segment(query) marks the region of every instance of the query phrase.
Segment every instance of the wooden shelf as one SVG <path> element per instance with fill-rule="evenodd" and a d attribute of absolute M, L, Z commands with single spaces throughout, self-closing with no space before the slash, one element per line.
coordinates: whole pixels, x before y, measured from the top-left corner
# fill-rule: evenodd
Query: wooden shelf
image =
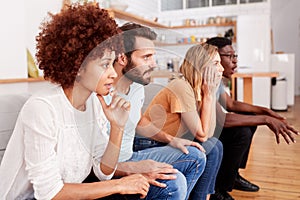
<path fill-rule="evenodd" d="M 150 20 L 144 19 L 144 18 L 127 12 L 116 9 L 112 9 L 111 8 L 107 9 L 111 16 L 111 17 L 120 19 L 125 20 L 130 22 L 134 22 L 142 24 L 148 26 L 158 28 L 171 28 L 169 27 L 164 25 Z"/>
<path fill-rule="evenodd" d="M 165 43 L 157 41 L 155 42 L 155 46 L 181 46 L 188 45 L 192 45 L 201 44 L 199 42 L 187 43 Z"/>
<path fill-rule="evenodd" d="M 193 28 L 213 27 L 219 27 L 232 26 L 236 26 L 236 22 L 234 21 L 226 23 L 221 23 L 205 24 L 201 25 L 187 26 L 172 26 L 168 28 L 177 29 Z"/>
<path fill-rule="evenodd" d="M 153 27 L 160 28 L 176 29 L 187 28 L 194 28 L 213 27 L 217 27 L 232 26 L 236 26 L 236 22 L 234 21 L 226 23 L 219 23 L 207 24 L 191 26 L 167 26 L 150 20 L 144 19 L 144 18 L 121 10 L 109 8 L 108 11 L 113 18 L 116 18 L 124 20 L 138 23 Z"/>
<path fill-rule="evenodd" d="M 37 77 L 39 78 L 24 78 L 8 79 L 0 79 L 0 84 L 7 83 L 14 83 L 29 82 L 39 82 L 44 81 L 46 80 L 42 77 Z"/>

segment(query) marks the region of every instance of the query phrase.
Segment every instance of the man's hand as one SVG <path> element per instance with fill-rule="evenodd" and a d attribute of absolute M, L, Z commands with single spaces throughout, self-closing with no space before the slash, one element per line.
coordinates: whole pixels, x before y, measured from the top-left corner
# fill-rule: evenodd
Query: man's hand
<path fill-rule="evenodd" d="M 274 132 L 276 139 L 276 141 L 279 145 L 280 141 L 280 134 L 284 138 L 287 144 L 291 144 L 289 143 L 291 142 L 295 143 L 296 141 L 293 135 L 294 134 L 299 135 L 299 132 L 291 126 L 284 120 L 280 120 L 276 118 L 268 116 L 265 117 L 267 117 L 266 122 L 267 120 L 267 126 Z"/>
<path fill-rule="evenodd" d="M 176 137 L 174 137 L 169 144 L 171 146 L 175 148 L 176 148 L 180 149 L 183 153 L 187 154 L 189 153 L 187 148 L 185 147 L 188 146 L 192 146 L 197 147 L 200 151 L 205 152 L 205 149 L 197 142 L 191 141 L 189 140 Z"/>
<path fill-rule="evenodd" d="M 155 186 L 162 187 L 166 187 L 166 184 L 158 182 L 157 179 L 166 180 L 172 180 L 176 179 L 176 175 L 174 175 L 178 172 L 176 168 L 175 170 L 172 165 L 164 163 L 157 162 L 153 160 L 141 160 L 143 161 L 136 162 L 136 164 L 135 169 L 136 173 L 140 173 L 144 175 L 147 178 L 149 183 Z"/>

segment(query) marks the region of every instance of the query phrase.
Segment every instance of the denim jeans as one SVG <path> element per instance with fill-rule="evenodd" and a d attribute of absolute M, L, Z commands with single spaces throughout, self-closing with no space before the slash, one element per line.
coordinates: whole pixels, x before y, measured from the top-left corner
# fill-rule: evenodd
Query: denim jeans
<path fill-rule="evenodd" d="M 133 153 L 132 157 L 127 161 L 137 161 L 149 159 L 170 164 L 179 171 L 177 174 L 177 180 L 162 180 L 167 184 L 167 188 L 162 188 L 151 186 L 146 199 L 174 199 L 179 200 L 188 199 L 189 195 L 196 183 L 199 178 L 203 172 L 206 162 L 206 157 L 204 153 L 194 147 L 188 146 L 189 154 L 185 154 L 178 149 L 168 146 L 162 146 L 160 147 L 150 148 L 138 151 Z"/>
<path fill-rule="evenodd" d="M 161 180 L 158 182 L 164 183 L 168 186 L 164 188 L 155 186 L 150 184 L 150 188 L 145 199 L 142 200 L 182 200 L 186 199 L 187 193 L 187 182 L 185 176 L 180 172 L 179 171 L 176 175 L 177 178 L 174 180 Z"/>
<path fill-rule="evenodd" d="M 215 185 L 216 179 L 221 163 L 223 155 L 223 148 L 222 144 L 217 138 L 213 137 L 210 137 L 206 142 L 202 143 L 199 142 L 204 148 L 206 150 L 206 154 L 207 158 L 206 166 L 202 175 L 197 182 L 193 190 L 190 195 L 190 200 L 205 200 L 208 194 L 213 194 L 215 191 Z"/>
<path fill-rule="evenodd" d="M 216 178 L 222 160 L 223 152 L 223 148 L 222 144 L 217 138 L 214 137 L 210 138 L 204 143 L 200 143 L 204 148 L 206 151 L 206 165 L 204 171 L 198 180 L 189 196 L 189 200 L 205 200 L 207 195 L 212 193 L 213 195 L 215 186 Z M 150 148 L 159 146 L 163 146 L 163 144 L 146 138 L 142 138 L 136 137 L 134 143 L 134 150 L 141 149 Z M 187 136 L 187 139 L 193 139 L 193 137 Z"/>

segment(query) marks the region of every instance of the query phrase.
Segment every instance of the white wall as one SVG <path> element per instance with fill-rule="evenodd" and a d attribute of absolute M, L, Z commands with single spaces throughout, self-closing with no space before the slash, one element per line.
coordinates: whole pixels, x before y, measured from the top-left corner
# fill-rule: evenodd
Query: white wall
<path fill-rule="evenodd" d="M 1 57 L 0 62 L 0 79 L 17 78 L 27 78 L 27 66 L 26 47 L 28 47 L 34 57 L 35 51 L 35 37 L 37 34 L 39 29 L 38 28 L 40 24 L 46 15 L 48 11 L 54 12 L 54 13 L 60 10 L 62 4 L 62 0 L 19 0 L 17 1 L 6 1 L 2 2 L 0 9 L 0 23 L 1 27 L 0 38 L 0 53 Z"/>
<path fill-rule="evenodd" d="M 295 53 L 295 94 L 300 96 L 300 14 L 299 10 L 300 6 L 300 0 L 271 0 L 271 23 L 273 31 L 274 44 L 274 48 L 275 52 L 278 51 L 282 51 L 286 53 Z"/>
<path fill-rule="evenodd" d="M 126 11 L 148 19 L 153 19 L 156 17 L 158 17 L 158 11 L 159 1 L 161 0 L 124 0 L 122 1 L 126 2 L 129 6 Z"/>
<path fill-rule="evenodd" d="M 36 50 L 35 49 L 36 45 L 35 38 L 38 34 L 40 31 L 39 27 L 41 23 L 44 19 L 47 19 L 47 14 L 48 12 L 55 13 L 59 12 L 62 6 L 62 0 L 23 0 L 26 1 L 25 6 L 25 19 L 26 25 L 25 29 L 26 37 L 26 46 L 30 51 L 33 57 L 35 58 L 35 54 Z M 42 73 L 42 71 L 40 71 L 40 76 Z"/>
<path fill-rule="evenodd" d="M 25 13 L 24 8 L 25 0 L 17 2 L 13 1 L 4 1 L 0 7 L 0 24 L 1 28 L 0 37 L 0 79 L 7 78 L 22 78 L 27 77 L 27 70 L 24 66 L 26 63 L 26 58 L 25 39 L 25 32 L 24 17 Z"/>
<path fill-rule="evenodd" d="M 237 52 L 239 56 L 238 59 L 238 66 L 240 67 L 239 72 L 255 71 L 256 72 L 266 72 L 270 71 L 270 51 L 271 53 L 270 44 L 270 14 L 264 14 L 256 15 L 250 14 L 252 15 L 239 15 L 237 19 Z M 246 69 L 242 69 L 242 67 L 247 67 Z"/>
<path fill-rule="evenodd" d="M 239 54 L 238 63 L 239 67 L 238 72 L 269 72 L 270 70 L 270 28 L 270 14 L 261 14 L 259 15 L 239 15 L 237 22 L 237 38 L 238 56 Z M 271 96 L 271 78 L 265 77 L 254 77 L 253 80 L 253 88 L 252 86 L 253 97 L 252 97 L 254 105 L 258 105 L 270 108 Z M 238 100 L 243 100 L 243 91 L 242 82 L 238 81 L 237 85 L 238 89 L 237 96 Z M 248 68 L 242 68 L 242 66 L 246 67 Z"/>

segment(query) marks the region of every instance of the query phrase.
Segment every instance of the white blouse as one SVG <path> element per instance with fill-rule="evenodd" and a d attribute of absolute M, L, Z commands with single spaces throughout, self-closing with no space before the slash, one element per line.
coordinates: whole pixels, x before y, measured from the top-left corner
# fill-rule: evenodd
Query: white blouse
<path fill-rule="evenodd" d="M 14 131 L 7 146 L 0 168 L 0 199 L 25 199 L 29 198 L 44 199 L 51 199 L 60 191 L 65 183 L 81 183 L 88 175 L 92 167 L 96 176 L 101 180 L 111 179 L 114 174 L 106 175 L 101 172 L 99 164 L 108 143 L 109 137 L 107 131 L 107 125 L 108 121 L 104 114 L 100 102 L 94 93 L 87 100 L 85 112 L 77 111 L 71 104 L 65 95 L 61 87 L 56 86 L 31 97 L 24 105 L 18 117 Z"/>

